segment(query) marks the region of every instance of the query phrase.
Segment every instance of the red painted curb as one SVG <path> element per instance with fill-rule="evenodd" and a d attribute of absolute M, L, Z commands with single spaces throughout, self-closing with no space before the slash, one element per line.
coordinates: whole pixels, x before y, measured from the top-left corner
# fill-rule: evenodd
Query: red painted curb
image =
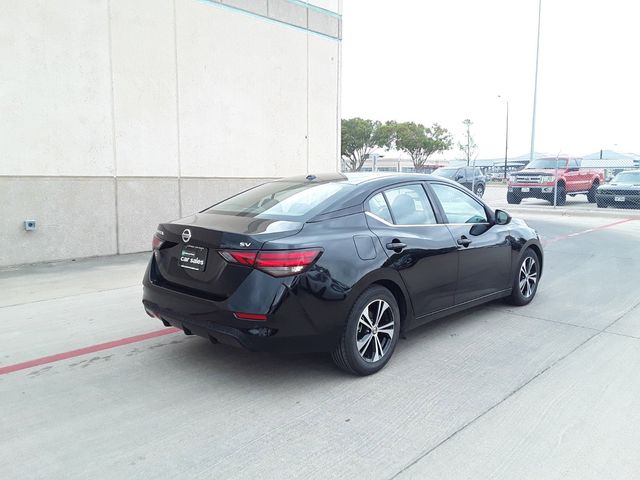
<path fill-rule="evenodd" d="M 38 366 L 63 360 L 112 348 L 125 345 L 139 342 L 158 337 L 174 333 L 180 330 L 174 327 L 160 330 L 158 330 L 146 333 L 99 344 L 93 345 L 70 351 L 52 355 L 16 364 L 0 367 L 0 375 L 2 375 Z"/>

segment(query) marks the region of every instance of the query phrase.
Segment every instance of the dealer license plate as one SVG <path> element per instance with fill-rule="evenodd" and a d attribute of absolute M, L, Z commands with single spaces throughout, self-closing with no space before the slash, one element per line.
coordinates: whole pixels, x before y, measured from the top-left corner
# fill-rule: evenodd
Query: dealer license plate
<path fill-rule="evenodd" d="M 208 253 L 208 249 L 203 247 L 191 245 L 186 245 L 181 248 L 179 263 L 180 267 L 187 269 L 198 271 L 205 271 Z"/>

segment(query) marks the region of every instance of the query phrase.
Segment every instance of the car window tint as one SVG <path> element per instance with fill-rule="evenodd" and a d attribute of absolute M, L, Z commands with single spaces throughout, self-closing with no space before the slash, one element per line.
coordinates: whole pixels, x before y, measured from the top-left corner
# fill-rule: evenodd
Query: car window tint
<path fill-rule="evenodd" d="M 388 206 L 382 193 L 378 193 L 369 200 L 368 205 L 368 211 L 390 223 L 392 223 L 392 218 Z"/>
<path fill-rule="evenodd" d="M 417 184 L 388 189 L 384 192 L 388 202 L 396 224 L 401 225 L 425 225 L 437 223 L 433 209 L 422 186 Z"/>
<path fill-rule="evenodd" d="M 446 215 L 449 223 L 483 223 L 487 222 L 487 218 L 485 210 L 483 206 L 470 196 L 454 187 L 442 184 L 432 184 L 432 188 L 441 204 Z"/>

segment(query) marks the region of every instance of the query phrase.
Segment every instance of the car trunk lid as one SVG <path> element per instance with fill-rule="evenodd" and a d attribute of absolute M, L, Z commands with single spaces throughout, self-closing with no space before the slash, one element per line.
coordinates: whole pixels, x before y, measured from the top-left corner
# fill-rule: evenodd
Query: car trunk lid
<path fill-rule="evenodd" d="M 157 282 L 168 288 L 184 291 L 217 300 L 223 300 L 229 297 L 251 272 L 251 267 L 226 261 L 219 252 L 223 250 L 246 251 L 259 251 L 266 242 L 295 234 L 302 228 L 303 223 L 279 220 L 208 213 L 199 213 L 173 222 L 159 225 L 155 236 L 162 242 L 154 251 L 157 273 Z"/>

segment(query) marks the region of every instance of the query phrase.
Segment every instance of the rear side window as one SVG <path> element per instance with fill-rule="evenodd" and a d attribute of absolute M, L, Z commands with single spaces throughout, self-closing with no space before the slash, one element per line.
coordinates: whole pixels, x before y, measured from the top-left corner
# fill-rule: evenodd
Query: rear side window
<path fill-rule="evenodd" d="M 386 190 L 384 193 L 389 204 L 394 223 L 398 225 L 428 225 L 437 223 L 433 209 L 422 186 L 418 184 L 413 184 Z"/>
<path fill-rule="evenodd" d="M 369 200 L 368 205 L 368 211 L 390 223 L 393 222 L 388 206 L 384 197 L 382 193 L 378 193 Z"/>
<path fill-rule="evenodd" d="M 329 182 L 323 183 L 303 182 L 283 182 L 279 181 L 260 185 L 221 202 L 209 208 L 204 212 L 218 214 L 256 218 L 279 219 L 285 219 L 301 221 L 321 211 L 332 203 L 347 196 L 355 186 L 347 183 Z"/>

